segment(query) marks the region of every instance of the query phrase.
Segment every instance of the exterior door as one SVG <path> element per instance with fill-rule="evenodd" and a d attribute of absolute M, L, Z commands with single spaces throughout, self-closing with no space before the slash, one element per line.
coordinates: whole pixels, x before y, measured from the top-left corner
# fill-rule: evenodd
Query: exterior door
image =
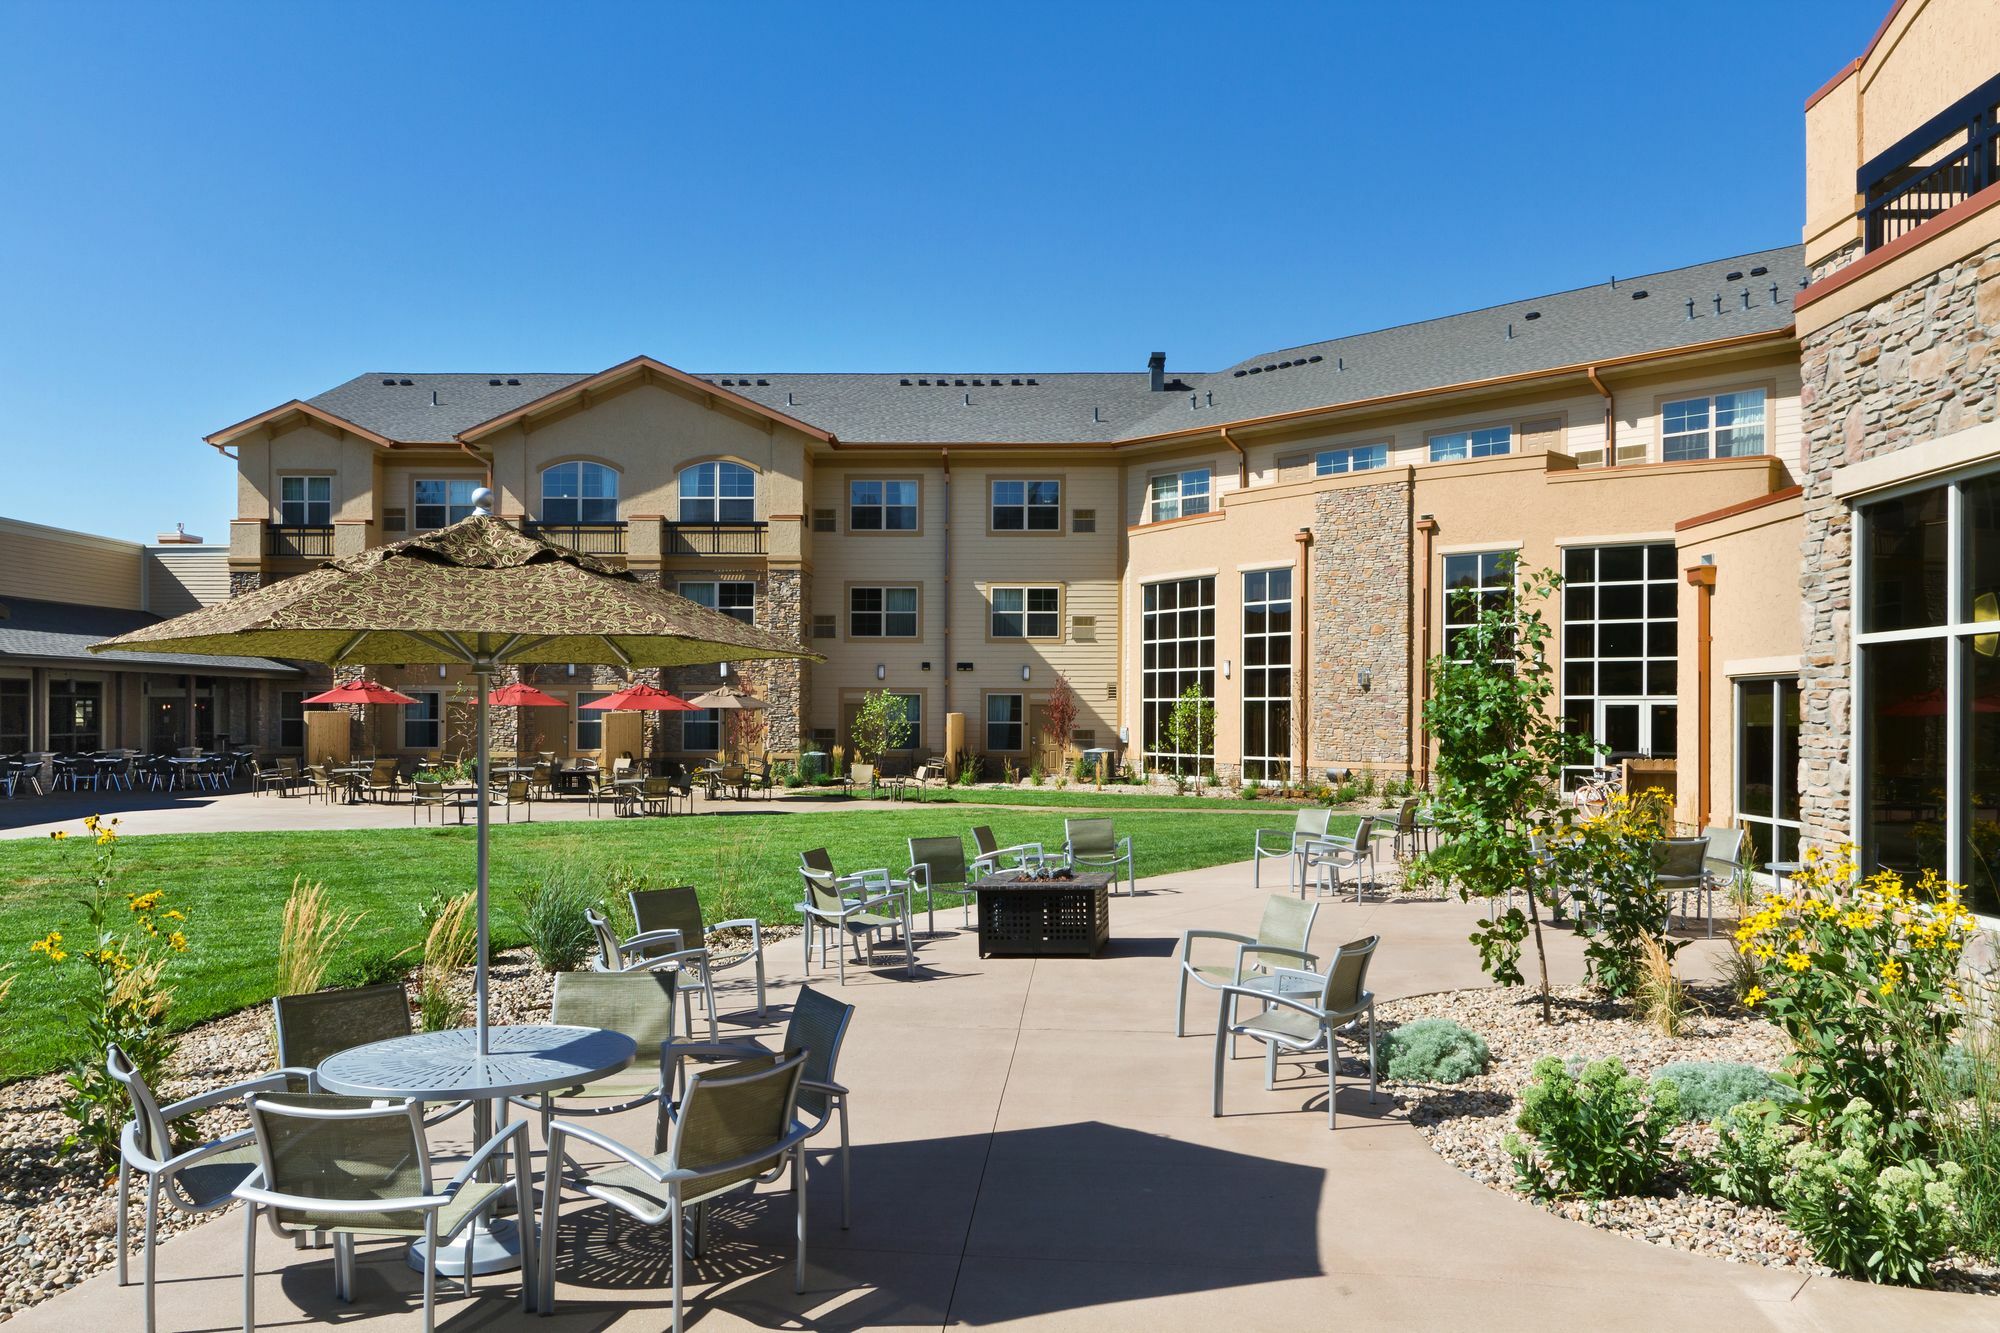
<path fill-rule="evenodd" d="M 1676 730 L 1677 706 L 1657 700 L 1606 698 L 1595 701 L 1594 738 L 1606 751 L 1600 762 L 1612 767 L 1624 759 L 1673 757 L 1677 746 Z"/>
<path fill-rule="evenodd" d="M 1025 745 L 1045 775 L 1052 775 L 1062 766 L 1062 747 L 1059 739 L 1047 735 L 1047 717 L 1045 705 L 1040 702 L 1030 701 L 1027 718 L 1029 733 L 1025 740 Z"/>
<path fill-rule="evenodd" d="M 1752 843 L 1746 850 L 1745 863 L 1763 867 L 1775 861 L 1797 860 L 1800 834 L 1798 779 L 1800 709 L 1800 686 L 1795 677 L 1738 681 L 1736 688 L 1736 812 Z"/>

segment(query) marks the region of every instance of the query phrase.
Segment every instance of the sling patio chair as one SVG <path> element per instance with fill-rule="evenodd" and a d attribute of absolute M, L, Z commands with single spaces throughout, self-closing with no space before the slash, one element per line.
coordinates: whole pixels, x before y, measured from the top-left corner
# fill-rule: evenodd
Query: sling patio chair
<path fill-rule="evenodd" d="M 233 1192 L 244 1204 L 244 1329 L 255 1330 L 256 1231 L 260 1212 L 278 1235 L 289 1238 L 319 1231 L 333 1235 L 335 1296 L 344 1303 L 353 1300 L 357 1236 L 385 1236 L 404 1241 L 423 1240 L 423 1333 L 434 1330 L 437 1255 L 463 1230 L 504 1202 L 526 1211 L 534 1206 L 528 1174 L 528 1120 L 514 1121 L 477 1148 L 448 1182 L 436 1186 L 419 1104 L 407 1099 L 390 1100 L 311 1094 L 254 1093 L 245 1100 L 258 1155 L 257 1170 Z M 535 1284 L 534 1246 L 522 1245 L 523 1310 L 532 1310 Z M 490 1161 L 511 1154 L 511 1179 L 482 1180 Z M 471 1296 L 474 1272 L 469 1265 L 462 1279 L 463 1293 Z"/>
<path fill-rule="evenodd" d="M 1256 934 L 1250 935 L 1211 929 L 1192 929 L 1184 932 L 1178 953 L 1180 969 L 1175 1022 L 1175 1037 L 1185 1036 L 1185 1014 L 1189 981 L 1214 990 L 1224 984 L 1241 985 L 1247 978 L 1264 975 L 1272 969 L 1268 960 L 1285 959 L 1284 967 L 1313 969 L 1317 956 L 1308 951 L 1310 935 L 1319 906 L 1316 901 L 1275 894 L 1268 897 Z M 1196 963 L 1193 958 L 1195 941 L 1206 939 L 1236 944 L 1235 959 L 1230 965 Z"/>
<path fill-rule="evenodd" d="M 683 937 L 679 930 L 661 930 L 638 933 L 622 941 L 606 917 L 592 909 L 586 909 L 586 919 L 593 931 L 597 946 L 590 970 L 600 973 L 638 973 L 658 970 L 676 975 L 684 965 L 697 963 L 707 950 L 700 948 L 683 948 Z M 682 990 L 688 1028 L 693 1027 L 692 990 Z"/>
<path fill-rule="evenodd" d="M 362 781 L 362 792 L 371 798 L 392 797 L 400 788 L 398 762 L 395 758 L 381 759 L 372 760 L 371 771 Z"/>
<path fill-rule="evenodd" d="M 445 784 L 442 780 L 419 776 L 414 778 L 411 785 L 412 795 L 411 799 L 412 823 L 416 824 L 418 812 L 423 811 L 427 821 L 433 818 L 433 813 L 453 806 L 457 798 L 447 792 Z"/>
<path fill-rule="evenodd" d="M 517 777 L 501 783 L 494 783 L 488 788 L 487 797 L 489 803 L 504 810 L 506 822 L 510 823 L 513 810 L 518 807 L 526 811 L 526 822 L 533 822 L 533 799 L 529 779 Z"/>
<path fill-rule="evenodd" d="M 1307 970 L 1273 969 L 1260 984 L 1221 984 L 1214 1061 L 1213 1116 L 1223 1115 L 1223 1081 L 1229 1042 L 1238 1034 L 1266 1043 L 1266 1090 L 1275 1089 L 1276 1061 L 1280 1048 L 1294 1054 L 1324 1049 L 1327 1056 L 1327 1092 L 1329 1129 L 1334 1128 L 1338 1065 L 1337 1036 L 1359 1041 L 1364 1020 L 1368 1054 L 1370 1102 L 1376 1099 L 1375 997 L 1366 988 L 1366 973 L 1380 937 L 1372 936 L 1340 946 L 1323 976 Z M 1267 1006 L 1261 1014 L 1243 1021 L 1236 1016 L 1236 1005 L 1245 998 Z"/>
<path fill-rule="evenodd" d="M 871 763 L 857 763 L 850 764 L 847 776 L 843 780 L 844 791 L 851 796 L 857 786 L 866 788 L 864 795 L 873 796 L 877 781 L 875 766 Z"/>
<path fill-rule="evenodd" d="M 1703 836 L 1688 838 L 1664 838 L 1651 843 L 1652 884 L 1662 897 L 1663 931 L 1671 925 L 1673 898 L 1679 896 L 1682 921 L 1692 921 L 1687 912 L 1688 897 L 1693 896 L 1697 912 L 1701 911 L 1706 900 L 1709 936 L 1714 934 L 1714 915 L 1711 884 L 1706 867 L 1710 839 Z"/>
<path fill-rule="evenodd" d="M 680 948 L 691 955 L 676 962 L 675 969 L 687 972 L 689 999 L 698 988 L 707 1009 L 711 1040 L 719 1036 L 718 1017 L 714 988 L 715 974 L 748 964 L 754 971 L 756 999 L 755 1016 L 761 1020 L 766 1014 L 766 978 L 761 923 L 755 918 L 737 918 L 706 925 L 697 891 L 688 885 L 668 888 L 631 891 L 628 896 L 637 930 L 643 935 L 660 931 L 678 931 L 683 942 Z M 708 942 L 709 930 L 748 930 L 748 945 L 724 951 Z"/>
<path fill-rule="evenodd" d="M 1719 893 L 1734 896 L 1737 884 L 1747 882 L 1749 870 L 1743 859 L 1746 831 L 1740 827 L 1709 828 L 1705 835 L 1708 843 L 1704 863 L 1710 896 L 1709 934 L 1714 935 L 1714 897 Z"/>
<path fill-rule="evenodd" d="M 287 1075 L 278 1071 L 163 1106 L 121 1048 L 114 1044 L 107 1048 L 106 1072 L 124 1091 L 133 1115 L 121 1132 L 116 1207 L 116 1279 L 119 1286 L 129 1285 L 128 1265 L 130 1195 L 134 1174 L 146 1177 L 145 1224 L 141 1240 L 144 1294 L 144 1329 L 149 1333 L 156 1329 L 155 1271 L 161 1203 L 189 1214 L 209 1213 L 233 1202 L 232 1191 L 254 1172 L 258 1160 L 250 1131 L 242 1130 L 177 1151 L 171 1126 L 179 1120 L 231 1102 L 257 1091 L 284 1091 Z"/>
<path fill-rule="evenodd" d="M 557 972 L 549 1021 L 553 1025 L 608 1029 L 632 1038 L 640 1056 L 625 1072 L 578 1087 L 545 1092 L 533 1097 L 510 1097 L 508 1101 L 538 1114 L 543 1140 L 547 1144 L 556 1109 L 555 1099 L 610 1098 L 609 1104 L 561 1108 L 565 1116 L 597 1116 L 617 1113 L 661 1100 L 666 1093 L 664 1052 L 674 1041 L 677 973 L 670 971 L 638 971 L 630 972 Z"/>
<path fill-rule="evenodd" d="M 1297 810 L 1292 830 L 1262 829 L 1256 831 L 1253 855 L 1253 887 L 1261 888 L 1261 867 L 1265 859 L 1281 857 L 1288 859 L 1288 886 L 1301 891 L 1305 873 L 1305 845 L 1327 838 L 1331 810 L 1321 807 L 1310 807 Z"/>
<path fill-rule="evenodd" d="M 1042 843 L 1035 842 L 1001 846 L 989 826 L 980 825 L 972 827 L 971 832 L 977 853 L 969 868 L 974 878 L 987 878 L 1006 870 L 1016 870 L 1031 866 L 1039 866 L 1046 858 Z"/>
<path fill-rule="evenodd" d="M 1374 883 L 1373 840 L 1374 816 L 1362 816 L 1352 836 L 1330 834 L 1303 844 L 1305 874 L 1313 880 L 1320 894 L 1338 894 L 1341 874 L 1352 870 L 1355 879 L 1356 903 L 1362 901 L 1364 889 Z M 1360 872 L 1364 863 L 1369 867 L 1369 878 L 1364 881 Z M 1303 898 L 1305 885 L 1302 880 L 1299 890 Z"/>
<path fill-rule="evenodd" d="M 1116 836 L 1114 821 L 1108 817 L 1065 819 L 1065 860 L 1071 868 L 1085 871 L 1110 870 L 1112 875 L 1111 891 L 1115 894 L 1119 867 L 1123 866 L 1128 895 L 1136 895 L 1136 877 L 1130 836 Z"/>
<path fill-rule="evenodd" d="M 972 895 L 968 887 L 970 881 L 963 843 L 957 836 L 912 838 L 907 841 L 910 863 L 907 873 L 912 893 L 919 890 L 925 893 L 927 913 L 927 935 L 935 935 L 935 899 L 940 892 L 951 892 L 959 898 L 965 927 L 970 927 Z"/>
<path fill-rule="evenodd" d="M 288 1091 L 318 1093 L 317 1069 L 328 1057 L 354 1047 L 410 1035 L 414 1029 L 407 994 L 401 981 L 369 986 L 331 989 L 274 997 L 272 1004 L 278 1071 L 289 1076 Z M 437 1124 L 471 1107 L 469 1101 L 458 1101 L 427 1111 L 425 1124 Z"/>
<path fill-rule="evenodd" d="M 808 1139 L 818 1136 L 836 1116 L 839 1123 L 843 1231 L 851 1226 L 851 1185 L 849 1129 L 847 1111 L 849 1090 L 836 1081 L 839 1054 L 855 1008 L 805 984 L 795 999 L 779 1051 L 805 1053 L 806 1062 L 798 1099 L 799 1110 L 815 1119 L 808 1129 Z M 682 1059 L 716 1060 L 777 1059 L 779 1055 L 752 1038 L 716 1043 L 675 1042 L 664 1058 L 672 1067 L 668 1077 L 670 1087 L 681 1087 L 680 1063 Z"/>
<path fill-rule="evenodd" d="M 581 1125 L 558 1119 L 550 1131 L 541 1238 L 539 1307 L 544 1316 L 553 1312 L 560 1200 L 565 1187 L 607 1204 L 644 1225 L 670 1227 L 667 1242 L 672 1255 L 672 1329 L 682 1333 L 684 1264 L 690 1247 L 698 1258 L 705 1250 L 708 1203 L 725 1194 L 775 1180 L 788 1165 L 792 1168 L 796 1215 L 795 1291 L 803 1292 L 805 1280 L 807 1197 L 803 1144 L 812 1131 L 796 1117 L 807 1055 L 793 1051 L 782 1058 L 760 1057 L 705 1070 L 690 1079 L 683 1100 L 670 1117 L 663 1102 L 652 1154 L 642 1153 Z M 610 1156 L 615 1166 L 585 1166 L 571 1155 L 579 1145 L 591 1157 Z M 690 1229 L 685 1215 L 691 1208 L 697 1214 Z"/>
<path fill-rule="evenodd" d="M 1375 839 L 1389 839 L 1392 856 L 1414 855 L 1418 849 L 1418 827 L 1416 818 L 1420 801 L 1415 797 L 1406 797 L 1401 801 L 1393 822 L 1378 822 L 1373 831 Z"/>
<path fill-rule="evenodd" d="M 872 968 L 876 945 L 883 934 L 900 930 L 906 956 L 906 975 L 915 977 L 910 895 L 897 889 L 885 869 L 841 877 L 817 870 L 801 868 L 806 897 L 797 905 L 802 915 L 805 968 L 810 974 L 815 938 L 819 943 L 824 971 L 827 940 L 834 938 L 839 982 L 844 987 L 847 946 L 853 945 L 858 955 L 864 942 L 867 950 L 866 965 Z M 842 890 L 859 884 L 866 891 L 850 898 Z"/>

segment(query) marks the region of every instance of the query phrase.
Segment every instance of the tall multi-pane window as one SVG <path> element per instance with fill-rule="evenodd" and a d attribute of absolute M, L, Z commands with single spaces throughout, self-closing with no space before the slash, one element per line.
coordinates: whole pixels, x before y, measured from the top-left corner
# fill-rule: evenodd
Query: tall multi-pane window
<path fill-rule="evenodd" d="M 1736 810 L 1753 843 L 1754 864 L 1767 866 L 1774 861 L 1795 861 L 1799 855 L 1800 821 L 1798 779 L 1801 686 L 1795 677 L 1741 680 L 1736 685 L 1737 765 Z"/>
<path fill-rule="evenodd" d="M 279 746 L 286 749 L 303 749 L 306 742 L 306 734 L 303 702 L 305 695 L 304 690 L 286 690 L 278 693 L 279 713 Z"/>
<path fill-rule="evenodd" d="M 987 695 L 986 704 L 986 720 L 985 751 L 989 753 L 1016 753 L 1025 750 L 1025 720 L 1024 697 L 1017 693 Z"/>
<path fill-rule="evenodd" d="M 1242 585 L 1243 613 L 1242 678 L 1243 739 L 1242 743 L 1243 777 L 1247 779 L 1281 779 L 1288 776 L 1292 746 L 1293 659 L 1292 616 L 1292 570 L 1285 569 L 1244 572 Z"/>
<path fill-rule="evenodd" d="M 48 749 L 58 753 L 73 753 L 95 751 L 102 748 L 102 717 L 103 687 L 101 681 L 58 679 L 50 680 L 48 687 L 49 730 Z"/>
<path fill-rule="evenodd" d="M 1388 445 L 1374 444 L 1319 451 L 1314 457 L 1314 470 L 1317 477 L 1386 467 L 1388 460 Z"/>
<path fill-rule="evenodd" d="M 997 532 L 1059 532 L 1061 527 L 1061 482 L 1055 479 L 1017 480 L 996 480 L 991 483 L 991 528 Z"/>
<path fill-rule="evenodd" d="M 684 524 L 732 524 L 754 522 L 756 475 L 748 466 L 724 461 L 697 463 L 682 470 L 679 476 L 679 521 Z"/>
<path fill-rule="evenodd" d="M 1862 863 L 1912 873 L 1930 869 L 1967 887 L 1967 905 L 1983 915 L 2000 915 L 2000 710 L 2000 476 L 1985 475 L 1868 504 L 1858 511 L 1855 743 L 1856 821 Z"/>
<path fill-rule="evenodd" d="M 477 479 L 421 478 L 413 482 L 412 524 L 418 530 L 438 529 L 463 520 L 473 512 L 472 497 L 483 485 Z"/>
<path fill-rule="evenodd" d="M 1150 479 L 1148 493 L 1148 521 L 1157 522 L 1209 512 L 1212 477 L 1210 469 L 1200 468 L 1154 476 Z"/>
<path fill-rule="evenodd" d="M 604 710 L 588 709 L 584 706 L 607 697 L 611 691 L 579 691 L 574 697 L 574 747 L 577 752 L 599 750 L 603 747 Z"/>
<path fill-rule="evenodd" d="M 402 744 L 405 749 L 438 749 L 442 744 L 443 722 L 440 692 L 427 690 L 405 691 L 416 702 L 402 706 Z"/>
<path fill-rule="evenodd" d="M 325 527 L 331 525 L 331 477 L 323 475 L 293 475 L 280 477 L 280 524 L 289 527 Z"/>
<path fill-rule="evenodd" d="M 1429 439 L 1429 461 L 1437 462 L 1506 455 L 1511 451 L 1512 428 L 1503 426 L 1431 435 Z"/>
<path fill-rule="evenodd" d="M 849 532 L 915 532 L 918 527 L 918 484 L 915 480 L 854 479 L 849 482 Z"/>
<path fill-rule="evenodd" d="M 543 470 L 541 522 L 553 525 L 602 524 L 617 522 L 618 506 L 618 473 L 608 466 L 586 461 L 571 461 Z"/>
<path fill-rule="evenodd" d="M 1572 547 L 1564 552 L 1562 684 L 1565 716 L 1574 731 L 1593 737 L 1602 749 L 1604 764 L 1637 757 L 1673 757 L 1677 744 L 1677 580 L 1673 544 Z"/>
<path fill-rule="evenodd" d="M 1142 751 L 1148 763 L 1191 770 L 1211 763 L 1213 754 L 1185 752 L 1175 749 L 1167 739 L 1167 722 L 1185 691 L 1192 687 L 1199 697 L 1212 702 L 1215 696 L 1215 577 L 1207 576 L 1145 584 L 1142 591 Z"/>
<path fill-rule="evenodd" d="M 680 595 L 703 606 L 721 611 L 748 624 L 756 624 L 756 584 L 752 581 L 705 581 L 681 582 L 677 589 Z"/>
<path fill-rule="evenodd" d="M 912 586 L 860 587 L 849 588 L 848 637 L 853 638 L 916 638 L 918 631 L 918 589 Z"/>
<path fill-rule="evenodd" d="M 1444 603 L 1442 617 L 1444 654 L 1452 660 L 1464 660 L 1457 643 L 1468 629 L 1475 625 L 1484 611 L 1504 609 L 1511 603 L 1514 587 L 1513 569 L 1518 553 L 1509 550 L 1450 554 L 1443 558 Z"/>
<path fill-rule="evenodd" d="M 0 753 L 18 754 L 30 749 L 31 690 L 29 680 L 20 678 L 0 678 Z"/>
<path fill-rule="evenodd" d="M 989 590 L 990 605 L 989 636 L 994 639 L 1033 639 L 1052 640 L 1061 638 L 1061 590 L 1059 586 L 1031 586 L 1027 587 L 996 587 Z"/>
<path fill-rule="evenodd" d="M 1662 458 L 1667 462 L 1756 455 L 1765 453 L 1765 390 L 1751 389 L 1735 392 L 1670 401 L 1662 404 Z"/>

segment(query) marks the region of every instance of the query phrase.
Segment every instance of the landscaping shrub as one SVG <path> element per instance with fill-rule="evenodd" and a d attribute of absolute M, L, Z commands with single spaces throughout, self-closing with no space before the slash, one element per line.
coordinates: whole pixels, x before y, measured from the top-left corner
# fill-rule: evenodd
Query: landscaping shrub
<path fill-rule="evenodd" d="M 1482 1037 L 1448 1018 L 1427 1018 L 1404 1024 L 1383 1034 L 1378 1041 L 1375 1061 L 1388 1078 L 1401 1081 L 1439 1083 L 1458 1083 L 1484 1072 L 1490 1063 L 1490 1050 Z"/>
<path fill-rule="evenodd" d="M 1786 1122 L 1782 1108 L 1773 1100 L 1757 1099 L 1730 1106 L 1715 1121 L 1719 1144 L 1712 1163 L 1708 1164 L 1705 1187 L 1710 1192 L 1746 1205 L 1767 1206 L 1774 1204 L 1774 1185 L 1784 1170 L 1786 1154 L 1797 1138 L 1797 1130 Z M 1716 1066 L 1720 1068 L 1752 1068 L 1748 1066 Z"/>
<path fill-rule="evenodd" d="M 2000 1035 L 1983 1028 L 1937 1057 L 1919 1059 L 1916 1068 L 1919 1094 L 1934 1135 L 1938 1155 L 1958 1163 L 1964 1172 L 1958 1187 L 1961 1215 L 1960 1245 L 1990 1261 L 2000 1261 Z"/>
<path fill-rule="evenodd" d="M 1827 1144 L 1804 1140 L 1790 1147 L 1773 1191 L 1789 1222 L 1807 1240 L 1817 1259 L 1845 1275 L 1879 1283 L 1920 1286 L 1930 1283 L 1929 1263 L 1948 1252 L 1959 1230 L 1958 1188 L 1964 1175 L 1957 1164 L 1947 1161 L 1934 1165 L 1919 1158 L 1883 1163 L 1892 1146 L 1883 1135 L 1880 1118 L 1867 1102 L 1857 1097 L 1831 1121 Z"/>
<path fill-rule="evenodd" d="M 601 886 L 593 878 L 565 869 L 552 872 L 539 883 L 526 886 L 519 892 L 514 917 L 538 965 L 547 973 L 573 971 L 590 957 L 595 947 L 594 932 L 586 916 L 603 895 Z"/>
<path fill-rule="evenodd" d="M 1679 943 L 1649 934 L 1640 934 L 1639 939 L 1639 968 L 1633 984 L 1632 998 L 1639 1017 L 1650 1027 L 1667 1037 L 1678 1036 L 1690 1013 L 1700 1007 L 1674 972 L 1672 957 Z"/>
<path fill-rule="evenodd" d="M 1633 798 L 1618 795 L 1602 812 L 1579 818 L 1573 809 L 1561 809 L 1542 822 L 1540 830 L 1547 860 L 1544 877 L 1551 884 L 1592 889 L 1575 897 L 1590 979 L 1616 998 L 1637 997 L 1650 978 L 1652 992 L 1645 998 L 1645 1017 L 1678 1021 L 1678 1011 L 1660 1014 L 1660 1003 L 1678 998 L 1659 976 L 1684 942 L 1656 935 L 1669 906 L 1653 880 L 1652 847 L 1671 827 L 1670 812 L 1656 791 Z"/>
<path fill-rule="evenodd" d="M 447 1030 L 464 1025 L 465 1006 L 451 990 L 452 979 L 472 962 L 476 952 L 475 893 L 469 892 L 449 900 L 444 908 L 437 913 L 426 936 L 419 986 L 418 1009 L 423 1032 Z"/>
<path fill-rule="evenodd" d="M 1781 1104 L 1796 1099 L 1795 1091 L 1768 1072 L 1753 1065 L 1737 1062 L 1692 1061 L 1667 1064 L 1656 1073 L 1655 1082 L 1671 1082 L 1676 1086 L 1684 1120 L 1714 1121 L 1743 1103 L 1765 1100 Z"/>
<path fill-rule="evenodd" d="M 1536 1198 L 1603 1198 L 1647 1192 L 1667 1164 L 1664 1135 L 1679 1118 L 1679 1093 L 1672 1083 L 1657 1084 L 1651 1092 L 1615 1058 L 1591 1062 L 1576 1076 L 1555 1056 L 1537 1061 L 1531 1081 L 1523 1090 L 1517 1126 L 1533 1138 L 1532 1145 L 1511 1132 L 1504 1143 L 1514 1162 L 1519 1186 Z"/>
<path fill-rule="evenodd" d="M 327 899 L 323 885 L 296 875 L 284 909 L 279 942 L 279 974 L 276 993 L 280 995 L 306 994 L 318 990 L 343 951 L 347 937 L 366 913 L 335 912 Z"/>

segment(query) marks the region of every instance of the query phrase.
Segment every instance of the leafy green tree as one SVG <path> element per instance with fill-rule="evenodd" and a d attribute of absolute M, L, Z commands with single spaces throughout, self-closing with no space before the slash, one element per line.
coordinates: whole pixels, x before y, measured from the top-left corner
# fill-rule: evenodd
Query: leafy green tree
<path fill-rule="evenodd" d="M 1552 632 L 1542 608 L 1561 586 L 1561 576 L 1547 569 L 1518 579 L 1513 597 L 1478 605 L 1468 592 L 1456 618 L 1477 617 L 1453 633 L 1448 654 L 1431 660 L 1432 694 L 1423 707 L 1424 725 L 1438 746 L 1433 817 L 1442 837 L 1431 863 L 1457 885 L 1461 898 L 1501 902 L 1512 889 L 1525 889 L 1526 909 L 1490 910 L 1471 935 L 1487 973 L 1503 986 L 1524 985 L 1519 959 L 1531 933 L 1538 957 L 1543 1021 L 1550 1021 L 1549 988 L 1540 906 L 1554 900 L 1540 874 L 1533 839 L 1541 825 L 1564 826 L 1569 814 L 1558 796 L 1564 768 L 1590 760 L 1591 741 L 1568 731 L 1551 709 L 1555 694 L 1554 668 L 1548 653 Z"/>
<path fill-rule="evenodd" d="M 850 740 L 855 760 L 865 763 L 877 763 L 886 751 L 904 749 L 910 742 L 913 728 L 908 716 L 906 700 L 885 690 L 874 690 L 866 694 L 850 727 Z"/>

